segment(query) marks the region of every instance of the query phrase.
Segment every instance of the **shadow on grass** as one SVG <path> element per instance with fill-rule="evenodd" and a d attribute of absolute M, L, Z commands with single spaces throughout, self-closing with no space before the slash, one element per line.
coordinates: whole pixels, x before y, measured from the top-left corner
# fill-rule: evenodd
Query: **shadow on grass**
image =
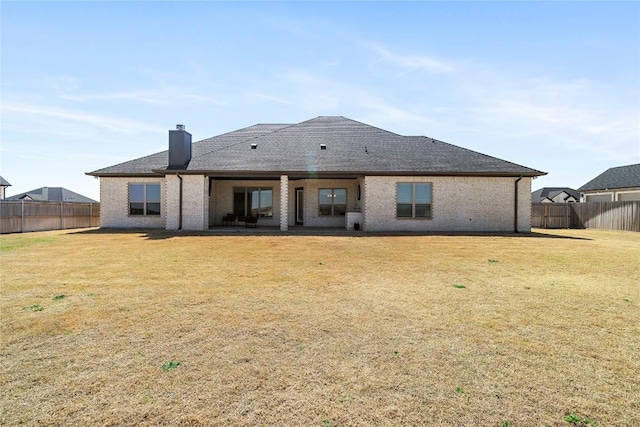
<path fill-rule="evenodd" d="M 322 236 L 335 237 L 356 237 L 360 238 L 391 237 L 439 236 L 486 237 L 567 239 L 572 240 L 592 240 L 591 238 L 559 235 L 536 231 L 531 233 L 469 232 L 413 232 L 407 231 L 371 232 L 355 231 L 337 228 L 292 227 L 287 231 L 281 231 L 276 227 L 251 228 L 235 227 L 215 227 L 206 231 L 172 231 L 156 229 L 121 229 L 115 228 L 101 229 L 75 230 L 68 233 L 73 234 L 102 235 L 129 234 L 136 235 L 149 240 L 163 240 L 184 237 L 212 237 L 225 236 L 246 237 L 269 236 L 303 236 L 318 237 Z"/>

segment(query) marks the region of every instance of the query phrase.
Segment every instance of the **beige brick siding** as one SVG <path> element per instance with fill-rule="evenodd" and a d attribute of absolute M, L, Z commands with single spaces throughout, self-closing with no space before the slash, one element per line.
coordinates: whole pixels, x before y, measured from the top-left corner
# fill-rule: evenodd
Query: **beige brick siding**
<path fill-rule="evenodd" d="M 287 215 L 288 226 L 295 225 L 295 188 L 304 187 L 304 225 L 312 227 L 344 227 L 345 216 L 325 217 L 318 215 L 318 193 L 320 188 L 347 188 L 347 211 L 362 211 L 364 215 L 364 229 L 368 231 L 513 231 L 514 211 L 514 178 L 462 177 L 397 177 L 367 176 L 359 179 L 322 179 L 288 180 L 287 187 L 288 210 Z M 177 176 L 170 175 L 165 178 L 101 178 L 101 228 L 166 228 L 172 230 L 179 229 L 179 196 L 180 182 Z M 221 219 L 228 212 L 233 212 L 233 187 L 268 187 L 273 189 L 273 218 L 260 218 L 259 225 L 280 227 L 281 197 L 281 180 L 237 180 L 213 181 L 209 197 L 209 178 L 202 175 L 183 175 L 183 207 L 182 228 L 186 230 L 204 230 L 213 225 L 221 225 Z M 395 191 L 397 182 L 431 182 L 433 186 L 432 219 L 396 219 Z M 128 216 L 128 184 L 132 182 L 158 182 L 162 183 L 161 217 Z M 519 184 L 518 231 L 530 232 L 531 207 L 530 202 L 531 178 L 523 178 Z M 361 185 L 361 199 L 357 200 L 357 186 Z"/>
<path fill-rule="evenodd" d="M 178 230 L 180 225 L 179 204 L 180 181 L 177 175 L 167 175 L 165 178 L 165 197 L 166 201 L 165 205 L 166 221 L 166 230 Z"/>
<path fill-rule="evenodd" d="M 370 231 L 489 231 L 508 232 L 514 230 L 514 178 L 464 177 L 397 177 L 365 176 L 365 230 Z M 396 186 L 397 182 L 429 182 L 433 183 L 432 196 L 432 219 L 396 219 Z M 530 233 L 530 217 L 531 213 L 530 198 L 531 178 L 523 178 L 519 183 L 518 231 Z"/>
<path fill-rule="evenodd" d="M 100 223 L 102 228 L 165 228 L 166 210 L 166 200 L 164 178 L 109 178 L 101 177 L 100 180 L 100 216 Z M 128 183 L 156 183 L 161 183 L 161 216 L 129 216 Z"/>
<path fill-rule="evenodd" d="M 293 181 L 289 192 L 293 193 L 295 187 L 304 187 L 304 225 L 312 227 L 345 227 L 345 216 L 320 216 L 318 207 L 319 191 L 322 188 L 345 188 L 347 191 L 347 211 L 353 211 L 355 207 L 357 181 L 353 179 L 309 179 L 305 180 Z M 295 199 L 290 198 L 290 213 L 289 218 L 290 224 L 295 223 Z"/>
<path fill-rule="evenodd" d="M 288 175 L 282 175 L 280 179 L 280 213 L 279 217 L 280 221 L 280 230 L 284 231 L 288 231 L 289 221 L 289 206 L 296 206 L 289 203 L 289 194 Z M 275 200 L 272 200 L 272 203 L 275 203 Z"/>
<path fill-rule="evenodd" d="M 182 228 L 185 230 L 204 230 L 208 229 L 209 220 L 208 219 L 209 214 L 208 197 L 208 178 L 202 175 L 182 175 L 183 185 L 183 209 Z"/>

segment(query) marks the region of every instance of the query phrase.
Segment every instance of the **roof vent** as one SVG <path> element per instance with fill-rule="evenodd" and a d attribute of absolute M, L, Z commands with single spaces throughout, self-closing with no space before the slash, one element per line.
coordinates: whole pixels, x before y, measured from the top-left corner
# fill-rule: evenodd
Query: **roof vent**
<path fill-rule="evenodd" d="M 326 144 L 320 144 L 320 149 L 322 150 L 326 150 Z"/>
<path fill-rule="evenodd" d="M 257 144 L 256 143 L 252 143 L 251 145 L 251 149 L 255 149 L 257 148 Z"/>
<path fill-rule="evenodd" d="M 184 131 L 185 129 L 185 125 L 181 124 L 177 124 L 176 126 L 176 130 Z"/>

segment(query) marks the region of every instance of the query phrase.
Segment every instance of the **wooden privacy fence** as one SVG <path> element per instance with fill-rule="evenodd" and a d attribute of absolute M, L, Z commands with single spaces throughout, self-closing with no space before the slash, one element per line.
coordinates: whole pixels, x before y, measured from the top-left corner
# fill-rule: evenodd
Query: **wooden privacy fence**
<path fill-rule="evenodd" d="M 556 204 L 557 203 L 532 203 L 531 227 L 546 228 L 590 228 L 640 232 L 640 201 L 625 201 L 623 202 L 596 202 Z"/>
<path fill-rule="evenodd" d="M 9 201 L 1 200 L 0 205 L 0 234 L 64 229 L 98 227 L 100 220 L 100 203 L 76 203 L 33 201 Z"/>

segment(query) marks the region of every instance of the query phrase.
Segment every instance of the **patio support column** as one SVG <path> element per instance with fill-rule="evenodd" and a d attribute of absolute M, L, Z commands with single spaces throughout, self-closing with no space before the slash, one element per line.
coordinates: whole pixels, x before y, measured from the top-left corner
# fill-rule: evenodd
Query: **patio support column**
<path fill-rule="evenodd" d="M 280 180 L 280 231 L 288 231 L 288 175 L 281 175 Z"/>

